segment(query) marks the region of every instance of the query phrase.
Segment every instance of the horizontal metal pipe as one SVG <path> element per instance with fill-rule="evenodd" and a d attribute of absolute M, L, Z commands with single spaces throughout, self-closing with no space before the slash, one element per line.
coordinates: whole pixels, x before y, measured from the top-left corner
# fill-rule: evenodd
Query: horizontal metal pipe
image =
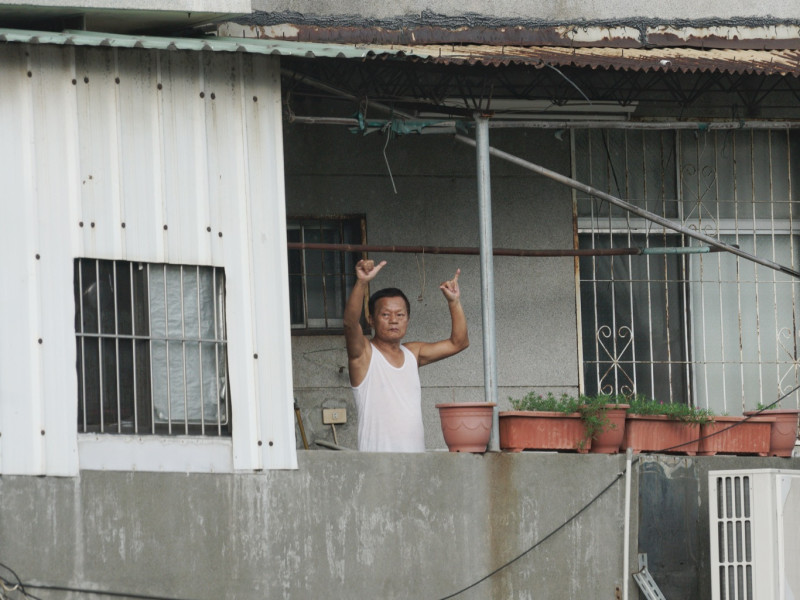
<path fill-rule="evenodd" d="M 665 218 L 657 214 L 639 207 L 619 198 L 576 180 L 498 149 L 490 146 L 490 154 L 580 191 L 608 202 L 638 216 L 667 228 L 731 253 L 761 265 L 784 273 L 800 279 L 800 272 L 766 259 L 754 255 L 744 251 L 739 248 Z M 475 147 L 477 141 L 462 135 L 455 135 L 456 139 L 468 145 Z"/>
<path fill-rule="evenodd" d="M 331 94 L 357 102 L 361 102 L 361 98 L 320 81 L 310 77 L 304 76 L 299 79 L 302 83 Z M 392 115 L 396 115 L 400 117 L 410 119 L 414 116 L 394 108 L 375 101 L 370 101 L 368 106 Z M 295 77 L 296 73 L 286 68 L 281 68 L 281 74 L 290 78 Z"/>
<path fill-rule="evenodd" d="M 538 120 L 510 121 L 496 120 L 489 123 L 490 129 L 551 129 L 555 130 L 568 129 L 663 130 L 694 130 L 699 131 L 752 129 L 763 130 L 768 129 L 775 130 L 796 129 L 800 128 L 800 121 L 775 121 L 763 120 L 705 122 L 697 121 L 646 121 L 584 120 Z M 291 115 L 289 121 L 295 123 L 358 126 L 362 123 L 357 118 L 335 117 L 322 117 Z M 431 132 L 452 133 L 453 125 L 458 119 L 454 118 L 443 119 L 441 126 L 430 125 L 421 131 Z M 390 124 L 391 120 L 370 119 L 370 123 L 384 125 Z M 467 127 L 472 125 L 471 120 L 465 119 L 460 121 Z M 427 121 L 433 121 L 430 117 Z"/>
<path fill-rule="evenodd" d="M 493 256 L 525 257 L 617 256 L 652 254 L 703 253 L 719 251 L 719 248 L 699 247 L 675 248 L 674 247 L 654 248 L 623 247 L 619 248 L 571 249 L 527 249 L 493 248 Z M 323 250 L 333 251 L 366 252 L 405 253 L 428 254 L 471 255 L 479 255 L 480 249 L 476 247 L 405 246 L 385 245 L 367 245 L 345 244 L 288 242 L 286 246 L 290 249 Z"/>
<path fill-rule="evenodd" d="M 489 124 L 492 129 L 514 128 L 555 129 L 614 129 L 637 130 L 696 130 L 700 131 L 713 130 L 763 129 L 795 129 L 800 128 L 800 121 L 779 121 L 759 120 L 737 121 L 638 121 L 616 120 L 548 120 L 505 121 L 498 119 Z"/>

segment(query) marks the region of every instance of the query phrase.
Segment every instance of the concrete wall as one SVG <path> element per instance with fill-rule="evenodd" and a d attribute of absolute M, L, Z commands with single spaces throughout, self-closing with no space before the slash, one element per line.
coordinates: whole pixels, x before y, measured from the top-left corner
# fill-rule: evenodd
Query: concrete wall
<path fill-rule="evenodd" d="M 498 454 L 476 455 L 435 452 L 414 455 L 370 454 L 324 451 L 300 452 L 298 471 L 274 471 L 250 475 L 177 475 L 137 473 L 84 472 L 77 478 L 0 477 L 0 563 L 13 569 L 26 584 L 199 600 L 331 598 L 432 599 L 445 597 L 471 584 L 543 540 L 615 480 L 612 487 L 574 521 L 507 568 L 458 597 L 462 600 L 513 599 L 615 598 L 622 585 L 624 494 L 624 456 L 548 454 Z M 32 594 L 54 600 L 87 596 L 29 587 Z M 636 511 L 634 502 L 632 540 L 636 539 Z"/>
<path fill-rule="evenodd" d="M 386 141 L 384 134 L 356 135 L 339 126 L 284 125 L 287 216 L 365 214 L 368 243 L 378 245 L 479 246 L 479 234 L 475 150 L 447 135 L 408 135 Z M 576 393 L 579 385 L 574 264 L 571 258 L 521 258 L 499 257 L 495 259 L 497 351 L 499 396 L 506 407 L 508 395 L 517 397 L 531 390 Z M 427 448 L 444 448 L 435 403 L 455 401 L 482 401 L 484 396 L 479 257 L 372 253 L 371 258 L 389 262 L 373 284 L 373 291 L 388 286 L 403 288 L 413 305 L 407 340 L 435 341 L 449 336 L 449 314 L 438 286 L 461 268 L 462 301 L 468 320 L 471 345 L 464 353 L 421 370 Z M 492 160 L 493 245 L 508 248 L 572 248 L 572 197 L 570 189 L 510 164 Z M 322 407 L 348 406 L 349 424 L 336 429 L 340 444 L 355 448 L 356 425 L 342 336 L 293 336 L 293 384 L 309 437 L 332 439 L 330 428 L 321 424 Z M 524 131 L 518 132 L 492 131 L 491 144 L 563 173 L 569 173 L 569 138 L 557 139 L 552 132 Z M 391 175 L 384 159 L 384 145 Z"/>
<path fill-rule="evenodd" d="M 638 548 L 640 553 L 647 553 L 648 569 L 665 597 L 686 600 L 705 600 L 711 597 L 711 574 L 709 536 L 708 472 L 713 470 L 760 469 L 800 469 L 800 458 L 763 458 L 730 456 L 688 457 L 657 455 L 643 455 L 641 462 L 637 465 L 639 480 L 638 496 L 639 504 Z"/>
<path fill-rule="evenodd" d="M 624 456 L 541 453 L 468 455 L 437 452 L 409 455 L 300 450 L 298 471 L 273 471 L 249 475 L 82 472 L 78 478 L 7 476 L 0 478 L 0 563 L 14 570 L 26 584 L 191 599 L 320 598 L 436 599 L 455 593 L 542 542 L 505 569 L 461 595 L 458 599 L 549 600 L 580 598 L 615 599 L 623 584 Z M 800 458 L 770 459 L 747 457 L 678 457 L 641 454 L 632 471 L 630 573 L 637 570 L 636 552 L 647 553 L 650 575 L 667 598 L 702 600 L 710 597 L 707 471 L 733 469 L 800 469 Z M 544 542 L 546 538 L 611 483 L 610 489 L 573 521 Z M 86 597 L 30 587 L 30 593 L 55 600 Z M 631 600 L 643 597 L 633 579 L 628 580 Z"/>

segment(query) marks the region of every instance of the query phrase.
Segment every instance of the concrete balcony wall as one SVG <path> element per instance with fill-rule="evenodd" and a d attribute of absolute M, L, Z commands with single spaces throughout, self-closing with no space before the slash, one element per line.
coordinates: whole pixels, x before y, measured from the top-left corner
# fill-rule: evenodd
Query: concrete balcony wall
<path fill-rule="evenodd" d="M 170 474 L 83 472 L 76 478 L 0 477 L 0 562 L 14 570 L 35 596 L 46 596 L 34 586 L 55 586 L 149 596 L 216 600 L 325 598 L 438 599 L 460 591 L 559 531 L 497 574 L 457 597 L 461 600 L 513 599 L 615 598 L 623 578 L 624 456 L 545 454 L 453 454 L 439 451 L 413 455 L 311 451 L 299 453 L 299 470 L 247 474 Z M 612 482 L 611 487 L 576 519 L 561 527 Z M 48 590 L 46 597 L 55 600 L 79 596 Z M 633 505 L 631 539 L 635 541 L 637 516 Z M 635 544 L 631 544 L 632 562 L 635 566 Z"/>

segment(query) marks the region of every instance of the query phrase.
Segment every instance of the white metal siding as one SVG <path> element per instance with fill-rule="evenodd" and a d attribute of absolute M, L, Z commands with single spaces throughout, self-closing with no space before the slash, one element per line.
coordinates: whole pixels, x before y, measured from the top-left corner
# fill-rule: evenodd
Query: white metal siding
<path fill-rule="evenodd" d="M 0 245 L 3 279 L 0 296 L 6 323 L 0 341 L 0 473 L 71 474 L 78 472 L 77 395 L 72 260 L 77 257 L 222 266 L 226 270 L 231 391 L 234 420 L 232 462 L 234 469 L 295 468 L 286 256 L 279 64 L 271 57 L 226 53 L 130 50 L 39 45 L 5 44 L 0 51 L 0 161 L 3 185 L 0 207 Z M 118 468 L 126 459 L 109 455 L 108 460 L 92 458 L 93 468 Z M 182 458 L 179 470 L 192 470 Z"/>

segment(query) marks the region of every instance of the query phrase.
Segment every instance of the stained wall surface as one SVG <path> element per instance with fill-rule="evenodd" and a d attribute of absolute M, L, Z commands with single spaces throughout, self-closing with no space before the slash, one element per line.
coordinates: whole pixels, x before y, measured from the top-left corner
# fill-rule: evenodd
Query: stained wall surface
<path fill-rule="evenodd" d="M 405 135 L 387 140 L 383 134 L 352 134 L 344 127 L 284 124 L 287 217 L 338 215 L 364 215 L 368 245 L 479 247 L 479 213 L 477 195 L 477 161 L 474 148 L 455 140 L 452 135 Z M 574 263 L 573 258 L 494 258 L 496 335 L 499 399 L 507 409 L 509 396 L 519 397 L 532 390 L 576 394 L 579 386 Z M 483 337 L 479 256 L 371 253 L 369 258 L 388 262 L 372 285 L 372 292 L 383 287 L 400 287 L 411 300 L 411 321 L 406 340 L 434 341 L 450 336 L 449 313 L 438 286 L 461 268 L 460 286 L 469 329 L 470 347 L 459 355 L 421 369 L 427 448 L 444 448 L 435 403 L 484 400 Z M 491 169 L 493 242 L 497 248 L 544 249 L 573 248 L 572 193 L 568 188 L 513 165 L 492 158 Z M 322 438 L 332 442 L 331 428 L 321 423 L 322 408 L 348 407 L 348 425 L 336 426 L 339 444 L 355 448 L 356 423 L 342 335 L 292 336 L 294 388 L 309 439 Z M 570 136 L 555 136 L 554 132 L 492 131 L 489 144 L 562 173 L 570 173 Z"/>

